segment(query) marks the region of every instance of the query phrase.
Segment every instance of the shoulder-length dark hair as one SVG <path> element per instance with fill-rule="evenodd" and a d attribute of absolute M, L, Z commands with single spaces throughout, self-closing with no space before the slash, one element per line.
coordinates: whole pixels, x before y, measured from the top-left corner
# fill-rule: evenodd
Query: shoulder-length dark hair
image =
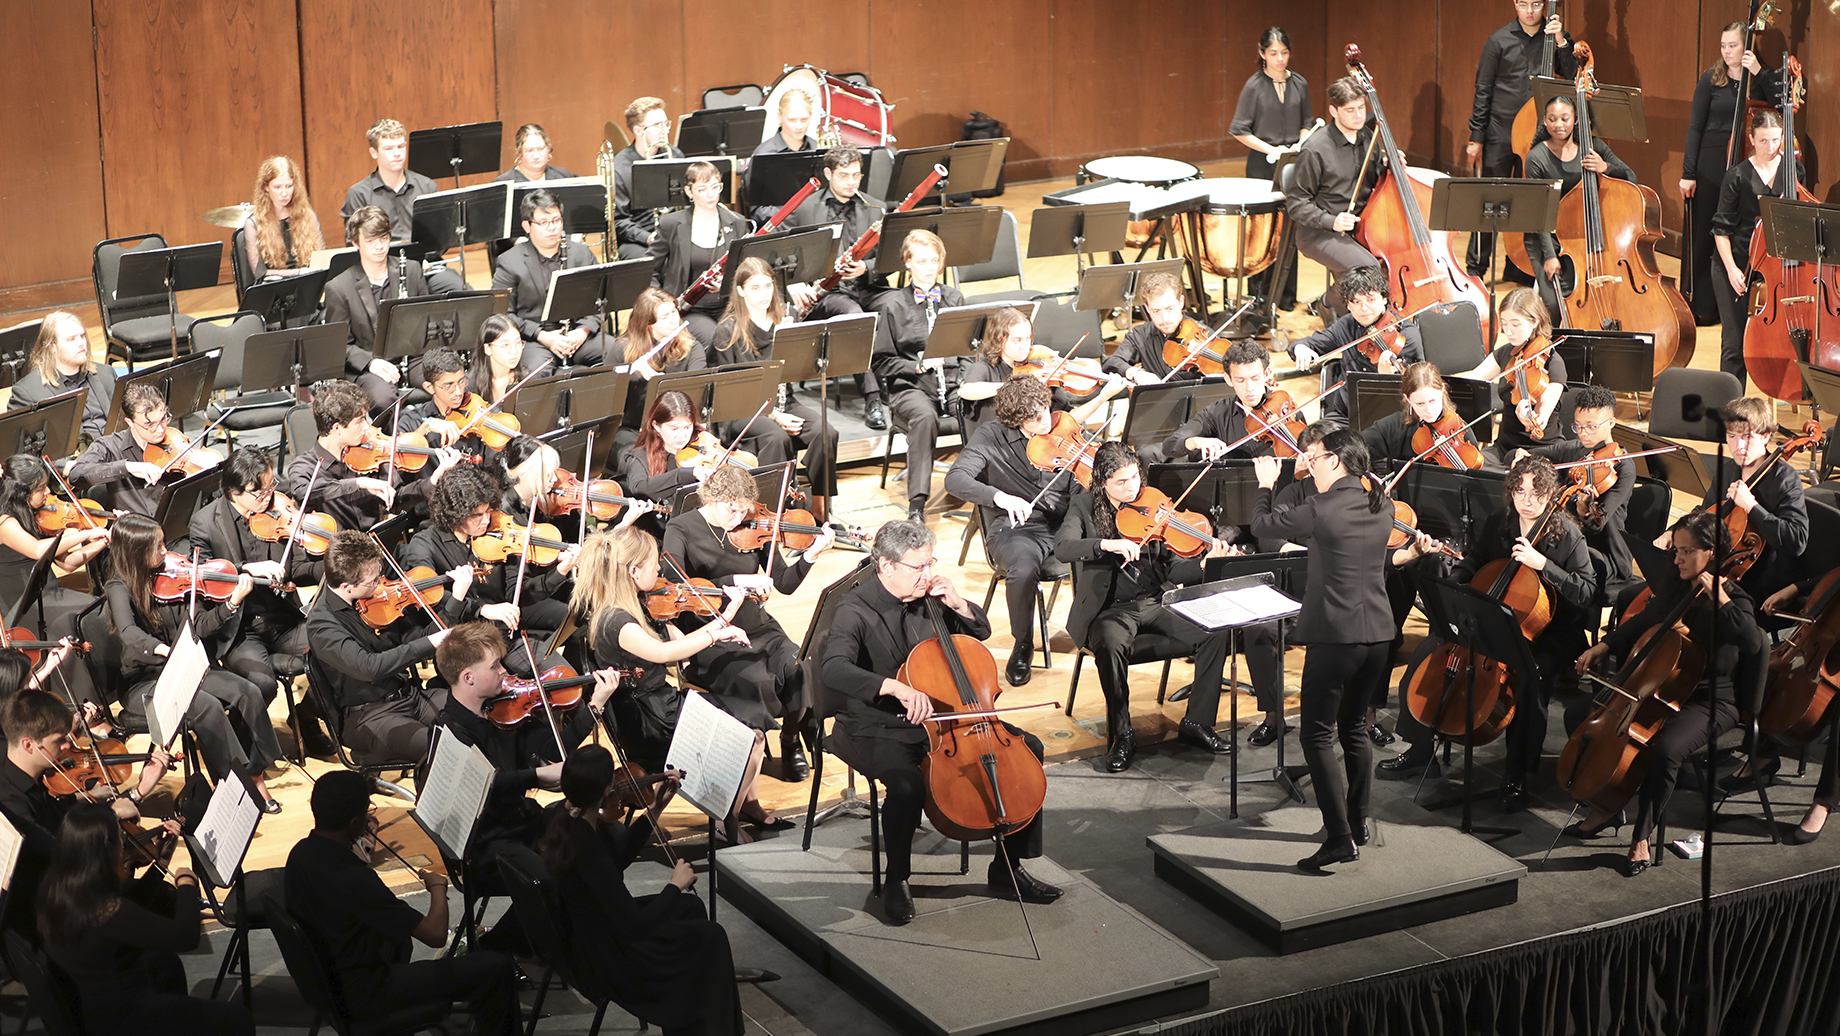
<path fill-rule="evenodd" d="M 731 352 L 745 359 L 751 359 L 759 355 L 759 346 L 754 340 L 755 330 L 740 288 L 753 278 L 761 276 L 774 277 L 766 261 L 758 257 L 749 257 L 741 262 L 731 281 L 730 297 L 724 315 L 724 321 L 732 324 L 726 341 L 717 345 L 720 349 Z M 776 289 L 768 309 L 769 320 L 776 326 L 785 320 L 785 311 L 782 299 Z"/>
<path fill-rule="evenodd" d="M 110 550 L 112 578 L 120 580 L 127 588 L 135 609 L 140 619 L 148 624 L 148 632 L 158 636 L 163 635 L 161 619 L 153 606 L 152 589 L 155 569 L 148 560 L 155 550 L 164 548 L 165 540 L 161 526 L 152 519 L 138 514 L 126 514 L 117 520 L 112 531 Z"/>
<path fill-rule="evenodd" d="M 489 403 L 497 402 L 491 394 L 493 373 L 487 344 L 508 333 L 516 330 L 516 326 L 509 317 L 502 314 L 492 314 L 482 323 L 479 342 L 475 349 L 469 372 L 467 390 Z M 511 384 L 515 385 L 529 373 L 524 367 L 521 359 L 513 365 L 511 373 Z"/>
<path fill-rule="evenodd" d="M 1107 441 L 1099 446 L 1092 463 L 1091 490 L 1093 514 L 1096 530 L 1103 539 L 1116 538 L 1116 508 L 1103 490 L 1102 486 L 1124 468 L 1142 465 L 1137 451 L 1121 441 Z"/>
<path fill-rule="evenodd" d="M 697 411 L 686 394 L 680 391 L 673 390 L 662 393 L 645 416 L 635 446 L 645 456 L 649 475 L 660 476 L 675 465 L 675 459 L 666 455 L 662 438 L 656 430 L 656 425 L 680 418 L 688 418 L 693 424 L 693 439 L 703 431 Z"/>
<path fill-rule="evenodd" d="M 48 483 L 48 475 L 42 461 L 37 457 L 27 454 L 17 454 L 6 459 L 0 471 L 0 515 L 12 516 L 29 535 L 38 536 L 37 517 L 30 503 L 31 496 L 41 487 Z"/>
<path fill-rule="evenodd" d="M 574 751 L 564 763 L 559 783 L 565 801 L 556 805 L 548 826 L 539 841 L 539 850 L 549 873 L 554 877 L 573 871 L 576 859 L 575 839 L 584 833 L 591 833 L 593 824 L 583 817 L 597 812 L 613 781 L 615 766 L 611 753 L 599 744 L 587 744 Z"/>
<path fill-rule="evenodd" d="M 109 919 L 119 907 L 122 882 L 120 863 L 122 848 L 120 823 L 109 806 L 99 803 L 80 803 L 72 808 L 59 827 L 54 853 L 37 893 L 37 920 L 39 931 L 48 946 L 75 946 L 87 933 Z"/>
<path fill-rule="evenodd" d="M 1547 458 L 1536 455 L 1528 455 L 1513 463 L 1504 477 L 1503 496 L 1508 520 L 1503 525 L 1506 540 L 1512 545 L 1518 528 L 1513 507 L 1514 493 L 1524 478 L 1531 477 L 1533 492 L 1547 498 L 1549 502 L 1559 489 L 1560 478 L 1553 464 Z M 1539 542 L 1548 543 L 1556 541 L 1562 530 L 1571 521 L 1561 508 L 1547 524 Z"/>

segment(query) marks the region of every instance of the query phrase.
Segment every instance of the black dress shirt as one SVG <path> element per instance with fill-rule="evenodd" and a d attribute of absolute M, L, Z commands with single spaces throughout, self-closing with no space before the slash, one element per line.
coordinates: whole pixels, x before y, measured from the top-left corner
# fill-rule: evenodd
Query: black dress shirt
<path fill-rule="evenodd" d="M 364 373 L 375 356 L 375 334 L 379 312 L 379 291 L 383 299 L 429 295 L 420 262 L 399 263 L 392 260 L 386 263 L 386 277 L 380 289 L 370 281 L 361 264 L 353 265 L 328 282 L 324 293 L 325 323 L 349 322 L 345 364 L 347 374 L 353 376 Z M 399 266 L 403 274 L 399 282 Z"/>
<path fill-rule="evenodd" d="M 1056 533 L 1055 558 L 1074 565 L 1074 593 L 1066 630 L 1077 645 L 1086 645 L 1093 621 L 1111 607 L 1158 595 L 1172 584 L 1199 581 L 1204 568 L 1200 559 L 1186 559 L 1169 551 L 1161 540 L 1144 544 L 1139 559 L 1133 562 L 1100 547 L 1101 540 L 1120 538 L 1115 530 L 1109 537 L 1100 532 L 1094 510 L 1104 504 L 1100 489 L 1076 495 Z"/>
<path fill-rule="evenodd" d="M 1496 391 L 1501 414 L 1495 441 L 1505 458 L 1516 448 L 1529 449 L 1543 441 L 1553 441 L 1562 436 L 1566 430 L 1561 427 L 1561 408 L 1555 405 L 1545 427 L 1542 440 L 1532 438 L 1517 414 L 1511 401 L 1515 377 L 1511 375 L 1496 380 Z M 1563 385 L 1568 377 L 1565 362 L 1558 349 L 1552 348 L 1546 354 L 1545 369 L 1548 377 L 1554 384 Z M 1491 355 L 1500 369 L 1505 372 L 1513 365 L 1513 347 L 1504 345 L 1494 349 Z M 1536 398 L 1532 401 L 1536 411 L 1540 401 Z"/>
<path fill-rule="evenodd" d="M 1368 493 L 1354 476 L 1345 476 L 1328 489 L 1286 511 L 1274 512 L 1273 491 L 1264 489 L 1254 498 L 1253 534 L 1262 540 L 1280 538 L 1308 547 L 1308 583 L 1292 639 L 1307 644 L 1354 643 L 1369 644 L 1390 641 L 1396 632 L 1385 587 L 1386 543 L 1392 529 L 1392 508 L 1383 506 L 1378 513 L 1370 510 Z"/>
<path fill-rule="evenodd" d="M 1718 206 L 1712 221 L 1711 234 L 1729 238 L 1732 257 L 1740 270 L 1749 270 L 1752 237 L 1761 214 L 1761 198 L 1766 196 L 1780 198 L 1784 196 L 1779 184 L 1782 169 L 1779 163 L 1777 179 L 1767 183 L 1762 179 L 1753 163 L 1747 159 L 1735 164 L 1727 170 L 1721 182 Z M 1801 175 L 1798 162 L 1798 182 L 1807 182 Z"/>
<path fill-rule="evenodd" d="M 1724 149 L 1728 144 L 1736 116 L 1738 81 L 1732 78 L 1723 86 L 1714 86 L 1712 80 L 1715 69 L 1709 68 L 1699 77 L 1693 94 L 1681 175 L 1683 179 L 1713 178 L 1726 167 L 1722 159 L 1713 169 L 1701 170 L 1698 163 L 1703 151 L 1713 148 Z M 1781 86 L 1781 71 L 1765 68 L 1761 73 L 1750 78 L 1750 97 L 1776 106 L 1779 101 Z"/>
<path fill-rule="evenodd" d="M 305 496 L 311 483 L 312 495 L 305 508 L 329 513 L 341 529 L 367 530 L 385 516 L 384 502 L 354 480 L 361 477 L 388 478 L 383 469 L 371 476 L 361 476 L 328 452 L 317 441 L 293 459 L 287 471 L 286 491 L 298 502 Z M 405 476 L 397 480 L 394 508 L 398 512 L 426 505 L 433 488 L 432 478 Z M 319 468 L 317 479 L 313 476 L 317 464 Z M 423 471 L 432 473 L 432 461 L 431 466 Z"/>
<path fill-rule="evenodd" d="M 1163 356 L 1164 345 L 1169 339 L 1151 322 L 1147 321 L 1132 328 L 1120 341 L 1114 352 L 1101 362 L 1101 369 L 1106 373 L 1128 378 L 1132 367 L 1140 367 L 1147 373 L 1163 379 L 1169 376 L 1170 368 Z M 1187 367 L 1171 381 L 1201 379 L 1201 371 Z M 1183 319 L 1198 319 L 1185 311 Z"/>
<path fill-rule="evenodd" d="M 661 502 L 669 501 L 678 487 L 696 483 L 695 468 L 679 466 L 674 458 L 667 456 L 665 470 L 656 476 L 651 473 L 646 453 L 636 445 L 622 452 L 621 463 L 624 476 L 620 484 L 627 494 L 645 499 Z"/>
<path fill-rule="evenodd" d="M 1071 494 L 1068 486 L 1077 484 L 1069 474 L 1048 472 L 1034 466 L 1027 458 L 1028 436 L 993 419 L 977 428 L 948 472 L 945 481 L 946 492 L 987 508 L 997 508 L 996 497 L 999 491 L 1030 501 L 1041 495 L 1028 519 L 1028 525 L 1044 524 L 1051 529 L 1057 527 L 1066 513 Z M 1013 527 L 1008 512 L 985 512 L 987 538 Z"/>
<path fill-rule="evenodd" d="M 695 245 L 692 236 L 692 209 L 681 209 L 659 217 L 656 237 L 649 248 L 654 264 L 652 285 L 673 296 L 679 296 L 714 263 L 714 257 L 726 256 L 729 243 L 747 235 L 748 223 L 745 217 L 725 207 L 718 207 L 718 240 L 713 252 Z M 725 296 L 713 289 L 702 297 L 695 308 L 718 314 L 726 304 Z"/>
<path fill-rule="evenodd" d="M 538 787 L 537 768 L 561 760 L 556 738 L 549 725 L 535 718 L 511 728 L 500 728 L 489 719 L 472 713 L 451 695 L 441 713 L 442 730 L 436 737 L 454 735 L 480 751 L 495 768 L 494 778 L 475 830 L 471 850 L 475 855 L 484 844 L 500 838 L 514 837 L 529 830 L 540 813 L 536 804 L 527 794 Z M 559 722 L 562 744 L 573 750 L 593 729 L 594 716 L 585 698 Z"/>
<path fill-rule="evenodd" d="M 1539 30 L 1529 36 L 1516 20 L 1509 23 L 1490 35 L 1481 52 L 1475 83 L 1475 92 L 1469 126 L 1469 141 L 1504 145 L 1509 143 L 1514 120 L 1521 108 L 1532 96 L 1530 77 L 1539 72 L 1546 36 L 1543 23 Z M 1563 79 L 1575 79 L 1576 63 L 1572 55 L 1570 35 L 1566 33 L 1558 38 L 1554 56 L 1554 76 Z"/>
<path fill-rule="evenodd" d="M 18 831 L 22 839 L 16 864 L 6 898 L 4 927 L 36 937 L 36 890 L 56 850 L 56 832 L 76 798 L 58 799 L 51 797 L 39 780 L 29 776 L 4 755 L 0 753 L 0 812 Z"/>
<path fill-rule="evenodd" d="M 1757 625 L 1755 600 L 1743 587 L 1727 585 L 1727 603 L 1717 610 L 1717 652 L 1689 700 L 1713 700 L 1737 704 L 1735 679 L 1742 672 L 1748 679 L 1753 667 L 1740 668 L 1741 660 L 1768 651 L 1768 640 Z M 1696 592 L 1694 585 L 1676 581 L 1634 616 L 1625 620 L 1602 639 L 1616 657 L 1625 657 L 1641 636 L 1673 613 L 1685 595 Z M 1689 607 L 1680 621 L 1687 627 L 1688 639 L 1703 649 L 1711 642 L 1714 620 L 1709 603 L 1702 598 Z M 1754 701 L 1761 688 L 1749 688 L 1746 695 Z"/>
<path fill-rule="evenodd" d="M 342 225 L 359 209 L 368 205 L 373 205 L 383 210 L 390 220 L 392 241 L 405 242 L 411 240 L 413 203 L 418 196 L 435 193 L 440 190 L 431 178 L 411 170 L 405 170 L 405 180 L 401 189 L 393 190 L 385 185 L 379 174 L 375 171 L 361 181 L 349 188 L 340 212 Z M 354 246 L 358 242 L 346 242 Z"/>
<path fill-rule="evenodd" d="M 1352 314 L 1345 314 L 1326 327 L 1305 337 L 1291 340 L 1288 353 L 1295 359 L 1299 346 L 1306 346 L 1319 355 L 1341 348 L 1367 335 L 1373 328 L 1359 324 Z M 1395 358 L 1401 368 L 1424 359 L 1422 334 L 1415 320 L 1403 320 L 1396 325 L 1396 332 L 1403 341 L 1400 355 Z M 1379 373 L 1379 367 L 1357 348 L 1344 351 L 1336 357 L 1345 373 Z M 1346 389 L 1339 389 L 1324 400 L 1325 408 L 1346 415 Z M 1382 338 L 1390 340 L 1395 332 L 1389 332 Z"/>
<path fill-rule="evenodd" d="M 1202 459 L 1199 449 L 1192 451 L 1185 445 L 1188 438 L 1216 438 L 1227 444 L 1238 442 L 1248 431 L 1246 410 L 1234 396 L 1213 402 L 1178 428 L 1163 444 L 1164 456 L 1171 461 Z M 1258 438 L 1239 444 L 1228 456 L 1247 458 L 1272 455 L 1274 451 L 1270 445 Z"/>
<path fill-rule="evenodd" d="M 823 679 L 837 727 L 849 738 L 878 738 L 902 743 L 923 744 L 927 739 L 925 728 L 909 722 L 899 701 L 881 694 L 883 679 L 893 679 L 915 645 L 935 636 L 925 599 L 909 602 L 898 601 L 883 585 L 879 577 L 868 578 L 838 604 L 822 652 Z M 940 605 L 945 623 L 952 632 L 985 641 L 992 631 L 985 612 L 976 603 L 967 601 L 970 619 Z"/>
<path fill-rule="evenodd" d="M 92 438 L 100 437 L 104 431 L 117 379 L 111 366 L 100 364 L 92 371 L 81 371 L 71 376 L 55 375 L 53 384 L 47 385 L 37 368 L 28 371 L 13 387 L 8 403 L 8 410 L 21 409 L 87 387 L 80 428 Z"/>
<path fill-rule="evenodd" d="M 172 603 L 150 598 L 153 616 L 144 615 L 136 605 L 125 583 L 116 577 L 102 586 L 111 627 L 121 641 L 120 669 L 125 680 L 131 684 L 155 678 L 170 657 L 157 651 L 161 647 L 170 648 L 177 640 L 182 629 L 189 623 L 197 640 L 203 644 L 226 634 L 240 617 L 241 608 L 233 608 L 226 602 L 214 602 L 200 595 L 195 616 L 186 597 Z M 158 631 L 153 627 L 152 617 L 158 618 Z"/>
<path fill-rule="evenodd" d="M 545 326 L 542 317 L 551 281 L 558 270 L 564 269 L 559 259 L 566 253 L 566 268 L 573 269 L 594 265 L 597 261 L 587 246 L 579 242 L 564 241 L 554 257 L 544 258 L 527 239 L 515 245 L 500 256 L 493 274 L 492 289 L 509 291 L 511 295 L 508 312 L 525 340 L 534 342 L 540 329 L 556 329 L 556 321 Z M 590 336 L 597 334 L 600 326 L 599 315 L 590 315 L 570 322 L 572 327 L 586 329 Z"/>
<path fill-rule="evenodd" d="M 91 445 L 68 469 L 67 476 L 74 487 L 106 485 L 113 507 L 154 518 L 167 487 L 183 478 L 183 473 L 176 467 L 151 486 L 138 476 L 129 474 L 126 463 L 144 461 L 145 448 L 136 442 L 130 429 L 125 429 L 96 438 Z"/>
<path fill-rule="evenodd" d="M 913 288 L 895 288 L 876 296 L 872 307 L 879 315 L 875 334 L 871 368 L 884 393 L 890 396 L 904 388 L 917 389 L 936 399 L 938 387 L 934 370 L 920 371 L 919 367 L 932 327 L 929 308 L 935 320 L 940 309 L 965 305 L 964 295 L 955 287 L 937 284 L 940 296 L 937 302 L 918 302 Z M 947 389 L 959 383 L 956 373 L 965 361 L 956 357 L 948 362 Z"/>
<path fill-rule="evenodd" d="M 1273 80 L 1264 71 L 1258 71 L 1248 78 L 1241 91 L 1228 131 L 1232 135 L 1253 135 L 1272 145 L 1293 145 L 1300 139 L 1302 129 L 1311 122 L 1311 103 L 1308 85 L 1302 76 L 1293 71 L 1288 76 L 1284 98 L 1280 101 Z M 1262 157 L 1248 156 L 1249 175 L 1257 175 L 1250 170 L 1264 171 L 1254 163 L 1263 163 Z"/>
<path fill-rule="evenodd" d="M 362 1003 L 374 998 L 387 978 L 389 967 L 411 960 L 413 934 L 423 916 L 389 890 L 375 870 L 358 859 L 347 845 L 310 833 L 294 845 L 287 858 L 284 877 L 286 909 L 317 937 L 333 962 L 333 971 L 346 998 Z"/>
<path fill-rule="evenodd" d="M 774 133 L 754 149 L 753 156 L 814 151 L 818 146 L 816 139 L 808 133 L 802 140 L 798 148 L 789 148 L 780 133 Z M 757 226 L 763 225 L 773 217 L 781 206 L 756 204 L 751 181 L 754 166 L 750 163 L 744 182 L 749 206 L 748 214 Z"/>
<path fill-rule="evenodd" d="M 1331 125 L 1312 135 L 1300 148 L 1291 189 L 1285 197 L 1286 214 L 1304 226 L 1332 231 L 1336 215 L 1349 211 L 1351 199 L 1357 214 L 1363 210 L 1384 163 L 1378 156 L 1366 162 L 1366 172 L 1357 183 L 1375 129 L 1371 120 L 1351 142 L 1338 127 Z"/>
<path fill-rule="evenodd" d="M 334 706 L 346 712 L 360 706 L 397 697 L 410 690 L 409 666 L 432 659 L 436 650 L 429 637 L 436 627 L 423 615 L 415 611 L 383 631 L 367 625 L 358 609 L 329 590 L 319 594 L 307 616 L 308 642 L 321 674 L 327 677 Z M 427 627 L 416 627 L 419 622 L 428 622 Z"/>
<path fill-rule="evenodd" d="M 222 558 L 231 561 L 241 571 L 249 562 L 280 561 L 287 554 L 286 580 L 299 587 L 317 585 L 321 578 L 322 562 L 296 544 L 292 551 L 287 551 L 287 541 L 268 542 L 255 536 L 248 521 L 238 516 L 228 497 L 221 497 L 192 514 L 189 525 L 189 539 L 205 562 Z M 302 621 L 303 614 L 298 594 L 281 595 L 273 586 L 257 585 L 244 602 L 244 612 L 251 614 L 262 613 L 290 625 Z"/>
<path fill-rule="evenodd" d="M 661 550 L 678 563 L 688 577 L 708 579 L 718 587 L 733 585 L 735 576 L 752 576 L 767 570 L 770 546 L 766 545 L 755 551 L 740 551 L 696 509 L 673 516 L 666 526 Z M 798 553 L 789 564 L 783 551 L 772 563 L 770 572 L 775 590 L 781 594 L 793 594 L 811 571 L 811 564 Z M 765 631 L 782 632 L 777 620 L 756 601 L 744 600 L 732 621 L 753 636 Z M 706 619 L 684 616 L 679 624 L 687 633 L 699 628 Z M 675 567 L 666 562 L 663 570 L 666 578 L 676 582 L 680 576 Z"/>
<path fill-rule="evenodd" d="M 1551 140 L 1545 140 L 1530 149 L 1525 162 L 1525 178 L 1561 181 L 1561 195 L 1568 193 L 1581 182 L 1583 175 L 1582 150 L 1569 161 L 1562 160 L 1551 150 Z M 1608 165 L 1607 176 L 1632 183 L 1636 181 L 1634 173 L 1601 138 L 1592 138 L 1592 148 Z M 1523 240 L 1531 258 L 1537 263 L 1558 257 L 1558 239 L 1552 234 L 1526 234 Z"/>

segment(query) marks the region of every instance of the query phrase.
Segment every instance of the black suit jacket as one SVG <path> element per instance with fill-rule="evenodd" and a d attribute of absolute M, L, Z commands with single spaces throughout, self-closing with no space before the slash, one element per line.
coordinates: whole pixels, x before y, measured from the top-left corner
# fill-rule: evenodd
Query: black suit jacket
<path fill-rule="evenodd" d="M 871 737 L 906 743 L 925 743 L 927 734 L 922 726 L 908 722 L 898 700 L 880 695 L 883 680 L 894 678 L 914 646 L 933 635 L 923 602 L 900 602 L 883 585 L 878 577 L 869 577 L 838 604 L 822 650 L 821 670 L 828 699 L 826 710 L 836 716 L 836 730 L 847 738 Z M 954 632 L 985 641 L 992 632 L 986 614 L 975 602 L 970 602 L 970 619 L 943 607 L 946 625 Z"/>
<path fill-rule="evenodd" d="M 691 269 L 690 258 L 694 247 L 691 235 L 691 209 L 680 209 L 659 217 L 656 239 L 650 244 L 650 253 L 655 263 L 652 284 L 674 296 L 680 295 L 704 269 Z M 720 234 L 719 255 L 725 253 L 728 243 L 748 234 L 748 219 L 726 208 L 718 207 Z M 718 296 L 713 292 L 704 299 L 704 309 L 714 305 Z"/>
<path fill-rule="evenodd" d="M 1119 578 L 1125 560 L 1099 546 L 1102 537 L 1093 512 L 1101 497 L 1097 491 L 1076 496 L 1056 535 L 1055 557 L 1073 565 L 1075 591 L 1067 624 L 1068 633 L 1076 645 L 1085 646 L 1092 623 L 1110 607 L 1127 601 L 1119 598 Z M 1138 562 L 1138 587 L 1158 592 L 1176 583 L 1196 582 L 1202 577 L 1201 559 L 1185 559 L 1169 553 L 1160 542 L 1146 545 Z"/>
<path fill-rule="evenodd" d="M 1383 577 L 1388 560 L 1387 540 L 1392 527 L 1392 508 L 1370 511 L 1368 493 L 1354 477 L 1345 476 L 1325 491 L 1286 511 L 1273 513 L 1273 492 L 1265 489 L 1255 498 L 1252 531 L 1257 538 L 1279 537 L 1308 547 L 1308 583 L 1293 637 L 1302 644 L 1390 642 L 1395 631 Z"/>
<path fill-rule="evenodd" d="M 328 282 L 324 293 L 325 323 L 348 321 L 350 329 L 346 357 L 346 372 L 354 375 L 363 373 L 374 356 L 374 339 L 378 316 L 378 304 L 361 264 L 352 266 Z M 401 264 L 407 284 L 406 298 L 429 294 L 419 262 Z M 399 298 L 397 276 L 399 263 L 387 263 L 384 298 Z"/>
<path fill-rule="evenodd" d="M 528 240 L 523 240 L 501 255 L 496 264 L 492 284 L 494 290 L 508 290 L 511 294 L 508 314 L 517 325 L 521 334 L 527 341 L 534 340 L 538 333 L 551 278 L 550 273 L 542 267 L 540 257 Z M 596 259 L 586 245 L 567 240 L 563 246 L 566 250 L 565 269 L 575 269 L 596 264 Z M 588 329 L 590 337 L 599 332 L 599 316 L 590 316 L 574 322 L 574 326 Z"/>

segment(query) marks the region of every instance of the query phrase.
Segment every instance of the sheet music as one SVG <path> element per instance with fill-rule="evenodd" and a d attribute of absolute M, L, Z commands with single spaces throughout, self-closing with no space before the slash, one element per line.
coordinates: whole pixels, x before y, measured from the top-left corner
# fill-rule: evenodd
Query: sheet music
<path fill-rule="evenodd" d="M 1296 615 L 1300 610 L 1300 603 L 1264 584 L 1258 584 L 1173 603 L 1171 609 L 1205 628 L 1212 630 L 1235 628 Z"/>
<path fill-rule="evenodd" d="M 233 775 L 220 780 L 213 792 L 204 815 L 190 837 L 195 861 L 217 888 L 226 888 L 242 862 L 262 814 L 241 778 Z"/>
<path fill-rule="evenodd" d="M 4 815 L 0 815 L 0 890 L 8 889 L 15 870 L 23 839 L 17 829 Z"/>
<path fill-rule="evenodd" d="M 180 632 L 162 669 L 147 710 L 150 735 L 154 744 L 169 745 L 183 726 L 185 715 L 209 667 L 210 660 L 188 623 Z"/>
<path fill-rule="evenodd" d="M 477 748 L 467 744 L 444 728 L 438 728 L 427 780 L 421 788 L 421 795 L 410 813 L 450 859 L 463 858 L 475 824 L 482 811 L 495 774 L 495 768 Z"/>
<path fill-rule="evenodd" d="M 729 815 L 739 794 L 753 748 L 754 732 L 736 719 L 709 703 L 700 692 L 686 694 L 666 757 L 668 766 L 684 773 L 678 794 L 714 819 L 723 819 Z"/>

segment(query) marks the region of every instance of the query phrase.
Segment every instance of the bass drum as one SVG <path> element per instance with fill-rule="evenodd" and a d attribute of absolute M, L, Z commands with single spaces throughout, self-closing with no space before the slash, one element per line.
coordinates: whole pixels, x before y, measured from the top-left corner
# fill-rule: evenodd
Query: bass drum
<path fill-rule="evenodd" d="M 826 134 L 834 133 L 839 144 L 863 147 L 892 147 L 896 139 L 891 131 L 892 105 L 885 104 L 879 91 L 872 87 L 859 85 L 810 65 L 786 66 L 781 76 L 775 81 L 763 103 L 767 114 L 762 140 L 768 140 L 780 132 L 779 109 L 784 95 L 795 90 L 803 92 L 813 102 L 813 120 L 807 134 L 818 139 L 821 147 L 826 146 Z"/>
<path fill-rule="evenodd" d="M 1208 187 L 1209 203 L 1202 213 L 1184 213 L 1184 218 L 1197 221 L 1193 238 L 1199 245 L 1198 259 L 1205 271 L 1224 278 L 1250 277 L 1264 271 L 1276 261 L 1283 224 L 1283 193 L 1272 190 L 1268 180 L 1244 178 L 1207 178 L 1198 182 Z"/>
<path fill-rule="evenodd" d="M 1081 168 L 1082 182 L 1109 178 L 1161 189 L 1180 183 L 1200 178 L 1201 169 L 1187 162 L 1154 156 L 1127 155 L 1102 157 L 1085 163 Z M 1160 237 L 1156 230 L 1157 221 L 1134 220 L 1127 223 L 1126 246 L 1141 249 L 1157 243 Z"/>

